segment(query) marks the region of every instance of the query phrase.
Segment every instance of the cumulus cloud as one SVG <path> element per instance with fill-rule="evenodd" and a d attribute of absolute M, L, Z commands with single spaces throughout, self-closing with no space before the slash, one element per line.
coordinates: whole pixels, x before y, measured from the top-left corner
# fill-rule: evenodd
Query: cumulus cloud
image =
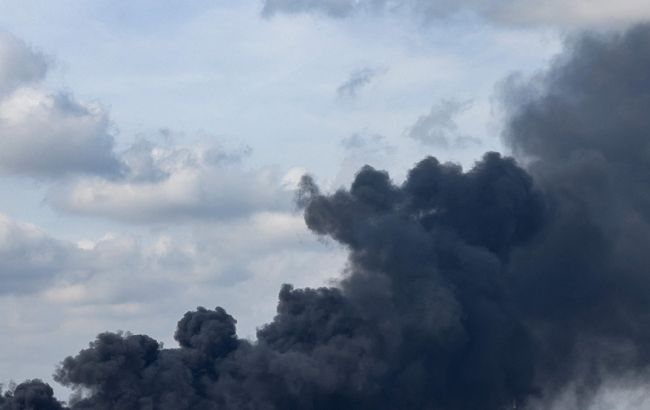
<path fill-rule="evenodd" d="M 645 0 L 625 0 L 614 3 L 606 0 L 527 0 L 523 1 L 513 0 L 463 0 L 459 1 L 449 0 L 265 0 L 262 14 L 269 16 L 279 13 L 297 14 L 302 13 L 313 13 L 335 18 L 342 18 L 361 13 L 373 12 L 406 13 L 411 14 L 424 21 L 433 21 L 461 14 L 477 15 L 494 23 L 516 26 L 527 25 L 585 26 L 596 25 L 617 25 L 638 22 L 650 18 L 650 11 Z"/>
<path fill-rule="evenodd" d="M 6 32 L 0 31 L 0 95 L 7 93 L 22 85 L 38 82 L 42 80 L 46 75 L 49 63 L 49 59 L 42 53 L 33 49 L 24 42 L 10 34 Z"/>
<path fill-rule="evenodd" d="M 69 94 L 47 90 L 41 83 L 47 73 L 48 61 L 42 54 L 32 49 L 25 43 L 6 33 L 0 33 L 0 143 L 2 147 L 0 154 L 0 173 L 7 175 L 26 175 L 32 177 L 50 179 L 78 173 L 110 175 L 118 175 L 121 167 L 113 152 L 114 141 L 110 130 L 111 125 L 107 111 L 98 104 L 77 101 Z"/>
<path fill-rule="evenodd" d="M 378 71 L 374 69 L 366 67 L 352 72 L 347 80 L 337 88 L 337 93 L 339 97 L 356 97 L 361 90 L 370 84 L 370 83 L 378 73 Z"/>
<path fill-rule="evenodd" d="M 70 258 L 70 253 L 74 252 L 74 247 L 51 238 L 39 229 L 33 225 L 16 222 L 4 215 L 0 214 L 0 280 L 2 284 L 0 288 L 0 295 L 11 293 L 20 293 L 38 290 L 50 284 L 53 278 L 65 271 Z"/>
<path fill-rule="evenodd" d="M 231 153 L 220 148 L 202 147 L 161 147 L 147 141 L 141 141 L 125 151 L 121 157 L 127 169 L 123 178 L 109 179 L 101 177 L 79 178 L 73 182 L 54 186 L 46 200 L 56 208 L 71 213 L 104 217 L 130 223 L 144 223 L 207 219 L 221 219 L 243 217 L 260 210 L 278 210 L 290 208 L 292 195 L 286 187 L 281 173 L 271 167 L 249 170 L 240 165 L 240 159 L 248 154 L 249 149 L 245 148 L 239 152 Z"/>
<path fill-rule="evenodd" d="M 76 101 L 70 95 L 58 93 L 53 94 L 37 88 L 19 88 L 0 102 L 0 139 L 3 148 L 0 154 L 0 172 L 13 175 L 25 175 L 42 178 L 54 178 L 76 173 L 115 175 L 119 173 L 121 166 L 113 152 L 113 138 L 109 131 L 110 123 L 107 112 L 100 106 L 95 104 L 86 104 Z"/>
<path fill-rule="evenodd" d="M 77 244 L 52 237 L 36 226 L 16 221 L 0 213 L 0 278 L 2 282 L 0 289 L 0 296 L 11 294 L 18 295 L 42 292 L 49 299 L 57 301 L 79 301 L 88 299 L 97 302 L 120 299 L 118 293 L 124 294 L 123 290 L 117 293 L 114 280 L 121 275 L 129 275 L 137 280 L 137 276 L 132 276 L 135 271 L 142 268 L 145 263 L 155 265 L 158 259 L 168 255 L 164 252 L 155 252 L 156 246 L 145 249 L 135 238 L 107 236 L 95 242 L 84 242 Z M 87 286 L 95 282 L 101 277 L 109 286 Z M 138 298 L 143 297 L 141 291 Z M 142 269 L 147 272 L 152 269 Z M 87 293 L 92 288 L 92 294 Z"/>
<path fill-rule="evenodd" d="M 433 105 L 429 113 L 421 116 L 417 120 L 407 131 L 407 136 L 423 144 L 434 147 L 446 149 L 453 148 L 463 148 L 470 144 L 475 144 L 479 142 L 477 139 L 464 135 L 460 130 L 456 120 L 458 116 L 468 109 L 471 105 L 471 101 L 443 100 L 438 103 Z"/>
<path fill-rule="evenodd" d="M 53 237 L 34 225 L 18 222 L 0 213 L 0 278 L 3 284 L 0 288 L 0 297 L 10 294 L 40 294 L 47 302 L 65 305 L 124 305 L 154 302 L 162 294 L 170 294 L 198 284 L 228 287 L 243 282 L 272 265 L 268 259 L 290 249 L 295 252 L 309 250 L 313 244 L 300 214 L 278 212 L 258 212 L 244 219 L 227 221 L 195 227 L 191 232 L 164 232 L 145 237 L 129 234 L 107 234 L 101 238 L 75 243 Z"/>
<path fill-rule="evenodd" d="M 113 127 L 108 112 L 100 104 L 77 101 L 71 94 L 47 90 L 42 81 L 47 73 L 47 59 L 23 42 L 9 35 L 0 35 L 0 56 L 5 57 L 0 64 L 0 90 L 8 91 L 0 96 L 0 175 L 25 176 L 54 182 L 46 200 L 57 209 L 79 214 L 105 217 L 131 223 L 213 218 L 220 219 L 250 215 L 259 210 L 271 211 L 290 208 L 292 195 L 278 170 L 270 168 L 248 170 L 241 166 L 242 159 L 250 154 L 250 148 L 246 147 L 231 151 L 212 146 L 205 147 L 161 146 L 146 140 L 140 140 L 121 152 L 116 152 Z"/>

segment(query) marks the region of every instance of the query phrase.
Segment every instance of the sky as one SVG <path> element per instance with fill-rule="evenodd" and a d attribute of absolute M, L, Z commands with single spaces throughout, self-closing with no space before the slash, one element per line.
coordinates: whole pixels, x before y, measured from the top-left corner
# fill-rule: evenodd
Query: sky
<path fill-rule="evenodd" d="M 504 151 L 501 136 L 500 84 L 514 76 L 533 76 L 551 62 L 565 40 L 580 30 L 617 30 L 650 17 L 650 6 L 643 0 L 608 1 L 346 0 L 139 1 L 1 0 L 0 5 L 0 305 L 0 382 L 37 377 L 49 381 L 56 365 L 105 330 L 144 333 L 173 346 L 172 330 L 183 313 L 198 306 L 224 306 L 237 320 L 238 335 L 253 338 L 257 327 L 273 318 L 279 287 L 286 282 L 298 287 L 328 284 L 346 268 L 346 257 L 341 245 L 310 233 L 294 201 L 299 178 L 309 172 L 328 193 L 348 184 L 364 163 L 388 171 L 398 183 L 415 163 L 428 154 L 469 167 L 487 150 Z"/>

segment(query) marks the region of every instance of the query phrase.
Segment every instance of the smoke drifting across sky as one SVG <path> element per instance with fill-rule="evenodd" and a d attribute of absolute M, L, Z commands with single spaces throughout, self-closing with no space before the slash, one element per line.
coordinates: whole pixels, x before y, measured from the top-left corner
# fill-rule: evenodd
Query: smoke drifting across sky
<path fill-rule="evenodd" d="M 77 355 L 65 359 L 56 371 L 55 380 L 78 391 L 68 405 L 73 409 L 378 409 L 494 410 L 507 408 L 515 402 L 522 408 L 553 408 L 557 398 L 571 396 L 570 408 L 589 408 L 595 393 L 612 380 L 641 383 L 647 374 L 650 357 L 646 347 L 650 341 L 650 276 L 647 259 L 650 238 L 648 181 L 650 177 L 650 25 L 639 25 L 622 34 L 587 34 L 574 38 L 546 72 L 530 80 L 513 78 L 505 82 L 503 92 L 507 113 L 505 139 L 519 161 L 490 152 L 468 172 L 430 157 L 418 162 L 401 185 L 394 184 L 387 173 L 364 166 L 349 188 L 324 195 L 308 176 L 302 180 L 301 199 L 309 228 L 348 247 L 349 264 L 336 288 L 295 289 L 287 285 L 280 290 L 276 319 L 259 329 L 256 343 L 237 338 L 234 318 L 221 308 L 190 311 L 180 320 L 175 336 L 180 348 L 165 348 L 146 335 L 104 333 Z M 61 409 L 45 384 L 30 380 L 2 398 L 1 409 Z"/>

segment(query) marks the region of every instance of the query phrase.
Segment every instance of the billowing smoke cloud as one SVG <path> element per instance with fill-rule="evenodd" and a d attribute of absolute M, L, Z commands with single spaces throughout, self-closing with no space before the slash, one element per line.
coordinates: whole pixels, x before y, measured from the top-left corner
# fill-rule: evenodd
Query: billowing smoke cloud
<path fill-rule="evenodd" d="M 54 398 L 53 389 L 47 384 L 37 379 L 24 382 L 0 396 L 0 409 L 5 410 L 64 410 L 65 408 L 59 401 Z"/>
<path fill-rule="evenodd" d="M 518 308 L 540 341 L 538 347 L 544 360 L 539 360 L 538 371 L 545 378 L 544 382 L 562 387 L 569 382 L 578 383 L 584 399 L 607 377 L 634 376 L 635 372 L 645 370 L 650 360 L 647 348 L 650 338 L 647 321 L 650 310 L 650 269 L 648 263 L 650 236 L 649 190 L 650 158 L 650 25 L 641 25 L 619 35 L 587 35 L 573 40 L 568 46 L 568 51 L 542 76 L 529 81 L 510 79 L 506 91 L 509 118 L 506 139 L 517 155 L 531 162 L 530 169 L 548 198 L 549 210 L 548 223 L 532 244 L 515 251 L 510 269 L 516 277 L 516 291 Z"/>
<path fill-rule="evenodd" d="M 508 118 L 506 139 L 527 170 L 511 158 L 489 152 L 468 172 L 430 157 L 415 165 L 402 184 L 394 183 L 386 172 L 363 167 L 349 188 L 323 195 L 310 177 L 303 178 L 299 201 L 304 207 L 306 223 L 313 232 L 336 240 L 349 249 L 349 264 L 337 287 L 311 289 L 281 288 L 275 320 L 259 329 L 255 343 L 236 337 L 235 320 L 221 308 L 190 311 L 180 321 L 175 335 L 179 348 L 165 348 L 146 335 L 104 333 L 77 355 L 63 360 L 54 379 L 78 391 L 69 405 L 74 409 L 375 409 L 498 410 L 509 408 L 554 408 L 554 399 L 569 392 L 574 398 L 571 409 L 589 408 L 592 396 L 612 379 L 642 382 L 650 363 L 650 274 L 647 262 L 650 233 L 647 183 L 650 173 L 650 26 L 640 26 L 620 35 L 586 35 L 574 40 L 546 73 L 528 82 L 511 80 L 507 86 Z M 2 399 L 9 408 L 55 408 L 22 406 L 17 400 L 24 396 L 52 398 L 47 387 L 30 381 Z"/>
<path fill-rule="evenodd" d="M 147 408 L 176 409 L 226 408 L 231 409 L 356 409 L 433 408 L 456 409 L 475 408 L 498 409 L 535 391 L 533 341 L 511 302 L 505 268 L 512 247 L 529 241 L 542 224 L 544 203 L 526 172 L 509 159 L 492 152 L 471 171 L 464 174 L 459 167 L 429 158 L 416 165 L 403 185 L 395 186 L 386 173 L 367 167 L 360 171 L 350 189 L 323 196 L 308 178 L 303 179 L 302 199 L 308 226 L 318 234 L 328 235 L 350 248 L 349 272 L 337 288 L 301 289 L 282 287 L 276 319 L 259 330 L 256 344 L 236 338 L 234 319 L 220 308 L 212 311 L 201 308 L 180 320 L 175 336 L 181 348 L 163 350 L 155 340 L 143 335 L 103 334 L 78 356 L 65 359 L 55 377 L 64 385 L 92 392 L 72 404 L 75 409 Z"/>

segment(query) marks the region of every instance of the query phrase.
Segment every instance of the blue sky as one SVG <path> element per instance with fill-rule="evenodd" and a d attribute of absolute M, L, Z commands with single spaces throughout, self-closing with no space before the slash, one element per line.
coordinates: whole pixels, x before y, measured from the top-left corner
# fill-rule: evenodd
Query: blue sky
<path fill-rule="evenodd" d="M 1 290 L 0 381 L 33 377 L 48 379 L 58 361 L 80 349 L 101 330 L 120 330 L 145 333 L 171 344 L 174 325 L 184 312 L 200 305 L 226 307 L 238 320 L 239 335 L 253 337 L 255 328 L 271 318 L 280 285 L 313 286 L 327 283 L 345 267 L 343 250 L 308 233 L 292 201 L 298 177 L 309 171 L 327 191 L 347 184 L 358 168 L 366 163 L 388 170 L 398 182 L 413 163 L 427 154 L 469 165 L 486 150 L 501 150 L 498 84 L 510 75 L 534 75 L 561 49 L 562 39 L 578 29 L 606 30 L 619 28 L 650 15 L 650 8 L 641 1 L 622 1 L 613 11 L 607 2 L 568 1 L 483 2 L 409 1 L 198 1 L 63 1 L 9 0 L 0 3 L 0 168 L 0 270 L 5 288 Z"/>

